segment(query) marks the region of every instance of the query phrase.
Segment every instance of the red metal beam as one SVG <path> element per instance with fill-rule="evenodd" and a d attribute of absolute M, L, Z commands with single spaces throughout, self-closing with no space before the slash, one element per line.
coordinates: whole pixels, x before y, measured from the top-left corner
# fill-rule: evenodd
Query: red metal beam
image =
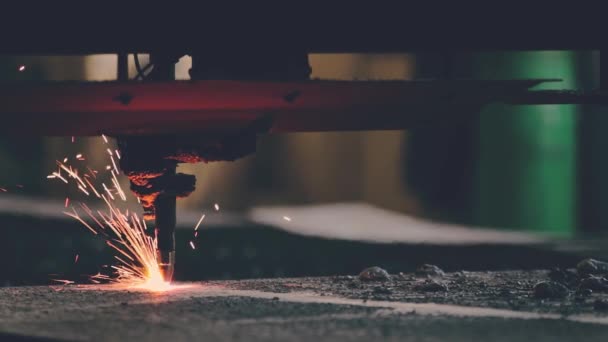
<path fill-rule="evenodd" d="M 270 82 L 218 81 L 138 82 L 97 82 L 93 83 L 71 82 L 59 82 L 36 84 L 0 84 L 0 114 L 3 119 L 0 132 L 6 134 L 78 135 L 118 134 L 154 134 L 195 132 L 216 133 L 238 129 L 261 117 L 270 117 L 273 121 L 271 132 L 391 129 L 402 129 L 426 122 L 461 117 L 455 113 L 456 108 L 475 108 L 488 102 L 497 101 L 521 94 L 542 80 L 519 80 L 515 81 L 377 81 L 357 82 L 335 81 Z"/>

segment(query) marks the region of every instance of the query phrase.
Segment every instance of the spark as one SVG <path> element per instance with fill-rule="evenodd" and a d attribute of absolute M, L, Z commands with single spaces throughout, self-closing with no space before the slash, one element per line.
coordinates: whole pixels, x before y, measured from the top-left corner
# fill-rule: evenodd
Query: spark
<path fill-rule="evenodd" d="M 86 184 L 84 182 L 80 177 L 78 174 L 78 171 L 73 169 L 71 166 L 69 168 L 63 164 L 58 162 L 59 167 L 67 172 L 69 177 L 70 177 L 77 180 L 80 185 L 84 188 L 86 188 Z"/>
<path fill-rule="evenodd" d="M 71 143 L 74 143 L 75 141 L 75 136 L 71 136 Z"/>
<path fill-rule="evenodd" d="M 113 167 L 114 165 L 114 171 L 115 169 L 118 173 L 119 170 L 117 166 L 113 157 L 114 156 L 110 156 Z"/>
<path fill-rule="evenodd" d="M 21 65 L 18 67 L 18 71 L 21 72 L 23 72 L 26 68 L 26 66 L 25 65 Z"/>
<path fill-rule="evenodd" d="M 291 218 L 287 216 L 283 216 L 283 219 L 286 221 L 291 221 Z"/>
<path fill-rule="evenodd" d="M 0 187 L 0 191 L 3 192 L 7 192 L 7 189 L 3 188 Z"/>
<path fill-rule="evenodd" d="M 85 179 L 85 181 L 88 185 L 91 190 L 93 191 L 96 196 L 96 197 L 101 198 L 101 196 L 94 186 L 93 185 L 88 179 Z M 86 174 L 85 176 L 87 176 Z"/>
<path fill-rule="evenodd" d="M 116 148 L 115 153 L 118 159 L 121 159 L 121 156 L 118 149 L 117 150 Z"/>
<path fill-rule="evenodd" d="M 106 144 L 108 143 L 108 141 L 107 137 L 103 134 L 101 135 L 103 139 Z"/>
<path fill-rule="evenodd" d="M 114 196 L 112 195 L 110 191 L 105 184 L 106 183 L 102 183 L 102 185 L 104 189 L 104 190 L 109 196 L 112 200 L 114 200 Z"/>
<path fill-rule="evenodd" d="M 113 190 L 122 200 L 126 201 L 126 196 L 117 178 L 119 170 L 111 170 L 110 175 L 102 177 L 98 180 L 87 177 L 83 179 L 80 175 L 85 174 L 87 170 L 81 171 L 71 165 L 66 165 L 67 157 L 64 163 L 58 162 L 59 170 L 46 177 L 50 179 L 58 178 L 66 183 L 75 185 L 82 192 L 88 196 L 92 191 L 104 204 L 104 209 L 93 211 L 85 203 L 80 203 L 79 207 L 73 207 L 63 213 L 80 222 L 83 226 L 94 234 L 100 236 L 106 240 L 106 244 L 114 250 L 116 263 L 108 269 L 109 274 L 97 274 L 90 277 L 91 282 L 102 283 L 110 283 L 130 288 L 135 287 L 153 291 L 165 291 L 173 288 L 165 281 L 156 258 L 157 239 L 146 232 L 147 228 L 145 221 L 140 219 L 136 213 L 120 209 L 114 201 L 119 199 L 112 195 Z M 101 178 L 110 177 L 113 185 L 113 189 L 108 188 Z M 64 284 L 73 284 L 71 280 L 55 280 Z M 70 200 L 66 196 L 65 205 L 67 209 L 70 204 Z M 89 173 L 95 177 L 95 172 L 87 167 Z M 69 177 L 63 177 L 60 171 L 65 171 Z M 76 254 L 74 263 L 78 261 L 79 256 Z"/>
<path fill-rule="evenodd" d="M 119 262 L 111 267 L 116 277 L 112 278 L 107 275 L 96 275 L 91 279 L 108 281 L 112 283 L 155 290 L 168 288 L 168 284 L 164 280 L 156 259 L 156 238 L 149 236 L 135 213 L 128 217 L 106 196 L 102 195 L 107 210 L 94 213 L 90 211 L 84 210 L 85 214 L 90 218 L 97 221 L 102 226 L 94 228 L 83 220 L 76 210 L 67 214 L 77 219 L 89 229 L 97 233 L 104 233 L 107 237 L 106 243 L 118 253 L 114 258 Z"/>
<path fill-rule="evenodd" d="M 112 175 L 112 181 L 114 184 L 116 190 L 123 201 L 126 201 L 126 196 L 124 192 L 121 187 L 119 182 L 114 171 L 114 170 L 111 171 Z"/>
<path fill-rule="evenodd" d="M 22 188 L 25 187 L 21 184 L 16 184 L 16 187 L 18 188 Z"/>
<path fill-rule="evenodd" d="M 89 173 L 93 178 L 97 178 L 97 173 L 99 172 L 87 166 L 87 170 L 88 168 Z"/>
<path fill-rule="evenodd" d="M 99 227 L 99 228 L 103 229 L 104 225 L 93 215 L 93 211 L 85 204 L 84 203 L 80 203 L 80 207 L 89 215 Z"/>
<path fill-rule="evenodd" d="M 106 170 L 111 170 L 112 166 L 110 165 L 106 165 Z"/>
<path fill-rule="evenodd" d="M 85 159 L 82 154 L 78 154 L 74 157 L 78 160 L 82 160 L 81 161 L 85 160 Z"/>
<path fill-rule="evenodd" d="M 80 222 L 88 229 L 96 235 L 98 234 L 98 232 L 82 219 L 78 215 L 74 208 L 73 210 L 74 213 L 66 212 L 63 213 L 66 214 L 66 215 L 74 218 Z"/>
<path fill-rule="evenodd" d="M 218 204 L 216 202 L 214 205 L 215 210 L 218 211 L 220 210 L 220 208 Z"/>
<path fill-rule="evenodd" d="M 63 163 L 67 163 L 68 162 L 68 158 L 66 157 L 63 159 Z"/>
<path fill-rule="evenodd" d="M 85 190 L 85 188 L 80 185 L 78 185 L 78 188 L 84 193 L 88 196 L 89 196 L 89 192 Z"/>
<path fill-rule="evenodd" d="M 63 182 L 67 184 L 68 182 L 68 180 L 63 177 L 59 172 L 53 172 L 52 176 L 53 175 L 54 177 L 52 178 L 58 178 L 62 180 Z M 48 176 L 47 177 L 48 179 Z"/>
<path fill-rule="evenodd" d="M 194 244 L 193 241 L 190 241 L 189 244 L 194 251 L 196 249 Z"/>
<path fill-rule="evenodd" d="M 197 231 L 198 229 L 205 217 L 205 214 L 202 214 L 202 215 L 195 227 L 194 230 Z"/>

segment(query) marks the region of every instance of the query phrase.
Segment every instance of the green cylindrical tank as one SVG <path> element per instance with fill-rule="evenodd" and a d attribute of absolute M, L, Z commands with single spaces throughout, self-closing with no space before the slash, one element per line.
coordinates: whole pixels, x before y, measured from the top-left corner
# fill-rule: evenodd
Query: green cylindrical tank
<path fill-rule="evenodd" d="M 493 105 L 487 107 L 480 113 L 478 132 L 478 161 L 474 183 L 473 206 L 474 220 L 478 225 L 504 227 L 546 232 L 561 236 L 569 236 L 574 232 L 576 225 L 576 166 L 577 152 L 576 121 L 577 105 L 546 105 L 524 106 Z M 474 56 L 473 70 L 475 78 L 482 79 L 561 78 L 563 82 L 541 85 L 535 89 L 557 89 L 576 88 L 576 56 L 574 52 L 560 51 L 538 52 L 485 53 Z"/>

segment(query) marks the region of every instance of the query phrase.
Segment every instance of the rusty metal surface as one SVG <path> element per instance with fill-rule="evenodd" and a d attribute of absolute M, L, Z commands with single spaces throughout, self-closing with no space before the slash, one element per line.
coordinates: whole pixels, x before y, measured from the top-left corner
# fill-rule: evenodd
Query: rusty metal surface
<path fill-rule="evenodd" d="M 69 82 L 0 84 L 0 113 L 3 118 L 0 132 L 6 134 L 73 135 L 136 134 L 207 133 L 222 135 L 243 129 L 258 119 L 266 118 L 272 122 L 270 132 L 394 129 L 402 129 L 431 122 L 459 119 L 473 114 L 485 103 L 506 101 L 526 94 L 528 89 L 548 80 L 531 79 L 527 80 L 490 81 L 457 80 L 453 81 L 355 81 L 250 82 L 240 81 L 190 81 L 141 83 L 133 82 Z"/>

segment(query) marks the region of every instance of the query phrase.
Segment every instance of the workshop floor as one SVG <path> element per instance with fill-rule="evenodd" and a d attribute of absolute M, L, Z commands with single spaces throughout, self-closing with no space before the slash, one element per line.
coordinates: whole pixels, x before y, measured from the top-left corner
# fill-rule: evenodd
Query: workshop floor
<path fill-rule="evenodd" d="M 0 341 L 86 340 L 101 341 L 130 340 L 174 342 L 196 340 L 218 341 L 403 340 L 435 341 L 508 340 L 560 341 L 573 340 L 606 340 L 608 332 L 608 280 L 600 279 L 599 288 L 584 295 L 576 291 L 582 278 L 569 285 L 567 296 L 557 299 L 537 299 L 534 295 L 534 284 L 548 280 L 548 271 L 530 271 L 536 269 L 575 267 L 580 260 L 589 257 L 608 260 L 606 239 L 578 241 L 548 239 L 523 233 L 447 225 L 421 220 L 359 204 L 343 204 L 295 208 L 257 208 L 246 215 L 224 211 L 210 215 L 199 233 L 195 250 L 188 245 L 201 213 L 182 213 L 177 234 L 177 256 L 176 278 L 186 285 L 165 293 L 152 293 L 94 285 L 15 286 L 20 285 L 46 285 L 59 278 L 83 282 L 113 260 L 104 242 L 61 213 L 64 204 L 3 197 L 0 201 L 0 223 L 6 238 L 0 240 L 0 313 Z M 386 281 L 362 281 L 356 276 L 362 269 L 374 265 L 381 266 L 393 275 Z M 432 279 L 412 273 L 422 263 L 434 263 L 450 272 Z M 291 221 L 284 220 L 282 215 L 289 215 Z"/>
<path fill-rule="evenodd" d="M 93 340 L 187 341 L 191 340 L 228 341 L 287 340 L 291 341 L 370 340 L 464 341 L 477 340 L 508 341 L 568 341 L 573 340 L 598 341 L 608 339 L 608 312 L 598 309 L 596 302 L 608 298 L 606 293 L 594 293 L 583 296 L 572 293 L 561 299 L 536 299 L 533 294 L 534 284 L 547 279 L 547 271 L 511 272 L 455 272 L 433 279 L 447 286 L 447 291 L 428 292 L 429 277 L 411 274 L 396 274 L 386 281 L 362 281 L 356 276 L 312 278 L 289 278 L 266 280 L 222 281 L 190 283 L 167 293 L 151 293 L 134 290 L 122 291 L 101 286 L 0 287 L 0 336 L 4 340 L 40 337 L 62 340 Z"/>

